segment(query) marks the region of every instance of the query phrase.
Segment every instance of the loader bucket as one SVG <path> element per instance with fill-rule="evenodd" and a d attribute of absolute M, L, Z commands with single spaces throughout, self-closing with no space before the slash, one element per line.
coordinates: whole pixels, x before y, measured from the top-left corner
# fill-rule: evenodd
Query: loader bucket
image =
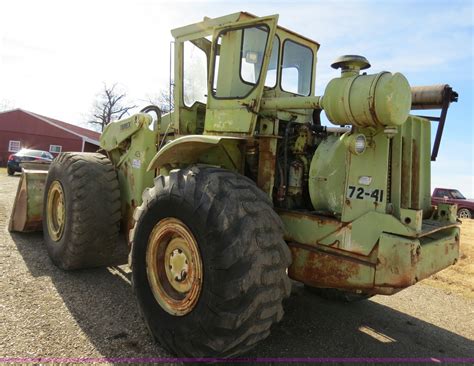
<path fill-rule="evenodd" d="M 48 171 L 51 163 L 50 162 L 38 161 L 31 161 L 27 162 L 24 162 L 20 163 L 20 167 L 22 168 L 22 171 L 27 170 L 37 170 Z"/>
<path fill-rule="evenodd" d="M 42 230 L 42 222 L 43 202 L 44 188 L 48 170 L 40 170 L 24 169 L 20 179 L 9 224 L 9 231 L 28 232 Z"/>

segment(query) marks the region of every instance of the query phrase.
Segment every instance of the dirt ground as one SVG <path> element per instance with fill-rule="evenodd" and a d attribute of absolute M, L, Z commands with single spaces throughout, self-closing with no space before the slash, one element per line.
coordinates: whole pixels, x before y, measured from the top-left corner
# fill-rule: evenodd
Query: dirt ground
<path fill-rule="evenodd" d="M 130 283 L 130 268 L 124 266 L 65 272 L 54 266 L 50 261 L 43 243 L 42 233 L 21 234 L 8 232 L 7 227 L 19 176 L 8 177 L 4 168 L 0 171 L 0 294 L 0 364 L 9 358 L 32 362 L 52 358 L 57 362 L 81 362 L 85 358 L 103 363 L 115 363 L 146 358 L 171 357 L 149 335 L 140 317 Z M 271 335 L 243 357 L 300 358 L 393 358 L 397 359 L 422 358 L 441 360 L 448 358 L 461 358 L 468 364 L 474 362 L 474 298 L 473 294 L 474 254 L 474 221 L 466 220 L 462 225 L 461 248 L 462 256 L 457 264 L 436 275 L 392 296 L 375 296 L 367 301 L 351 304 L 338 303 L 320 298 L 305 291 L 301 284 L 293 283 L 292 296 L 284 302 L 285 315 L 282 322 L 273 327 Z"/>
<path fill-rule="evenodd" d="M 458 263 L 436 274 L 430 278 L 423 280 L 422 283 L 435 287 L 458 293 L 470 298 L 474 298 L 474 220 L 469 220 L 467 219 L 462 221 L 461 232 L 460 257 Z"/>

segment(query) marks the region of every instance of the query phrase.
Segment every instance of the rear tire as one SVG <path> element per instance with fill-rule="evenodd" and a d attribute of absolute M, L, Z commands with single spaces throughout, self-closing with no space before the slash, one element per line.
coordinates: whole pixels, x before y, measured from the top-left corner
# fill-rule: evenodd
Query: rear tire
<path fill-rule="evenodd" d="M 43 218 L 43 227 L 44 239 L 48 253 L 53 263 L 64 270 L 68 270 L 116 264 L 123 261 L 114 257 L 118 244 L 118 235 L 120 226 L 121 210 L 119 186 L 115 170 L 108 158 L 101 154 L 93 153 L 63 153 L 52 162 L 48 174 L 45 187 Z"/>
<path fill-rule="evenodd" d="M 170 176 L 160 176 L 156 178 L 154 187 L 144 192 L 143 203 L 135 212 L 136 225 L 132 231 L 132 282 L 141 312 L 152 335 L 169 351 L 180 356 L 205 357 L 226 357 L 239 354 L 250 349 L 270 334 L 270 327 L 283 317 L 282 299 L 289 296 L 291 284 L 285 270 L 291 262 L 290 251 L 284 241 L 281 220 L 273 210 L 270 199 L 248 178 L 224 169 L 205 167 L 194 167 L 187 169 L 170 171 Z M 190 288 L 199 292 L 198 298 L 189 296 L 190 292 L 183 292 L 182 297 L 187 296 L 188 302 L 178 301 L 175 310 L 171 305 L 163 306 L 163 297 L 157 289 L 156 278 L 160 277 L 160 286 L 172 296 L 169 285 L 175 278 L 162 274 L 154 277 L 148 273 L 150 265 L 149 247 L 153 248 L 157 228 L 167 227 L 172 230 L 171 223 L 190 233 L 182 236 L 194 238 L 198 249 L 196 255 L 182 258 L 182 263 L 200 262 L 202 269 L 197 265 L 189 273 L 203 273 L 199 284 L 199 275 Z M 181 239 L 175 236 L 163 242 L 166 248 L 151 258 L 161 264 L 166 263 L 167 248 Z M 191 251 L 183 248 L 184 253 Z"/>
<path fill-rule="evenodd" d="M 457 217 L 460 219 L 471 219 L 472 217 L 472 213 L 469 209 L 465 208 L 460 208 L 457 213 Z"/>
<path fill-rule="evenodd" d="M 373 295 L 365 293 L 358 293 L 336 289 L 330 288 L 318 288 L 305 285 L 305 288 L 307 291 L 326 299 L 333 301 L 343 302 L 350 303 L 365 300 L 373 296 Z"/>
<path fill-rule="evenodd" d="M 7 173 L 9 176 L 13 176 L 15 174 L 15 170 L 9 167 L 7 167 Z"/>

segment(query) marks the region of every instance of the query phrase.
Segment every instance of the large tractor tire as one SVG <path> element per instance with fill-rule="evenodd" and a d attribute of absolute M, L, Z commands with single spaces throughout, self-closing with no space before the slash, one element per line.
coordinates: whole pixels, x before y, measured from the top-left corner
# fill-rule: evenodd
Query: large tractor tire
<path fill-rule="evenodd" d="M 373 296 L 373 295 L 365 293 L 359 293 L 330 288 L 318 288 L 305 285 L 305 289 L 309 292 L 317 295 L 323 298 L 333 301 L 343 302 L 350 303 L 365 300 Z"/>
<path fill-rule="evenodd" d="M 171 171 L 168 177 L 160 176 L 155 179 L 154 187 L 145 191 L 143 195 L 144 202 L 135 212 L 136 225 L 132 231 L 132 282 L 141 312 L 150 331 L 157 341 L 169 351 L 180 356 L 206 357 L 227 357 L 247 351 L 269 335 L 271 326 L 283 317 L 282 300 L 289 296 L 291 287 L 286 271 L 291 261 L 290 251 L 283 239 L 282 224 L 269 199 L 250 179 L 227 170 L 209 167 L 192 167 L 187 169 Z"/>
<path fill-rule="evenodd" d="M 114 254 L 118 245 L 118 236 L 120 225 L 121 213 L 120 192 L 116 173 L 110 161 L 106 156 L 96 153 L 63 153 L 51 164 L 47 177 L 45 188 L 43 220 L 44 239 L 48 253 L 54 264 L 65 270 L 69 270 L 117 264 Z"/>

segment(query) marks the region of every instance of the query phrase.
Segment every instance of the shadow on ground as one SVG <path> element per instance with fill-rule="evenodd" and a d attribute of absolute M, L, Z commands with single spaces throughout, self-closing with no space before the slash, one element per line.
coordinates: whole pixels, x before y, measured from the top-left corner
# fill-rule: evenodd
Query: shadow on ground
<path fill-rule="evenodd" d="M 285 303 L 286 314 L 282 322 L 274 327 L 270 336 L 244 357 L 441 357 L 474 357 L 474 342 L 466 338 L 370 300 L 349 304 L 344 304 L 322 299 L 305 291 L 301 285 L 294 283 L 292 296 Z M 40 234 L 12 234 L 12 238 L 33 276 L 50 276 L 64 302 L 79 325 L 99 352 L 106 357 L 170 357 L 159 346 L 154 344 L 139 316 L 130 284 L 130 275 L 122 268 L 107 268 L 66 272 L 58 269 L 50 261 Z"/>

